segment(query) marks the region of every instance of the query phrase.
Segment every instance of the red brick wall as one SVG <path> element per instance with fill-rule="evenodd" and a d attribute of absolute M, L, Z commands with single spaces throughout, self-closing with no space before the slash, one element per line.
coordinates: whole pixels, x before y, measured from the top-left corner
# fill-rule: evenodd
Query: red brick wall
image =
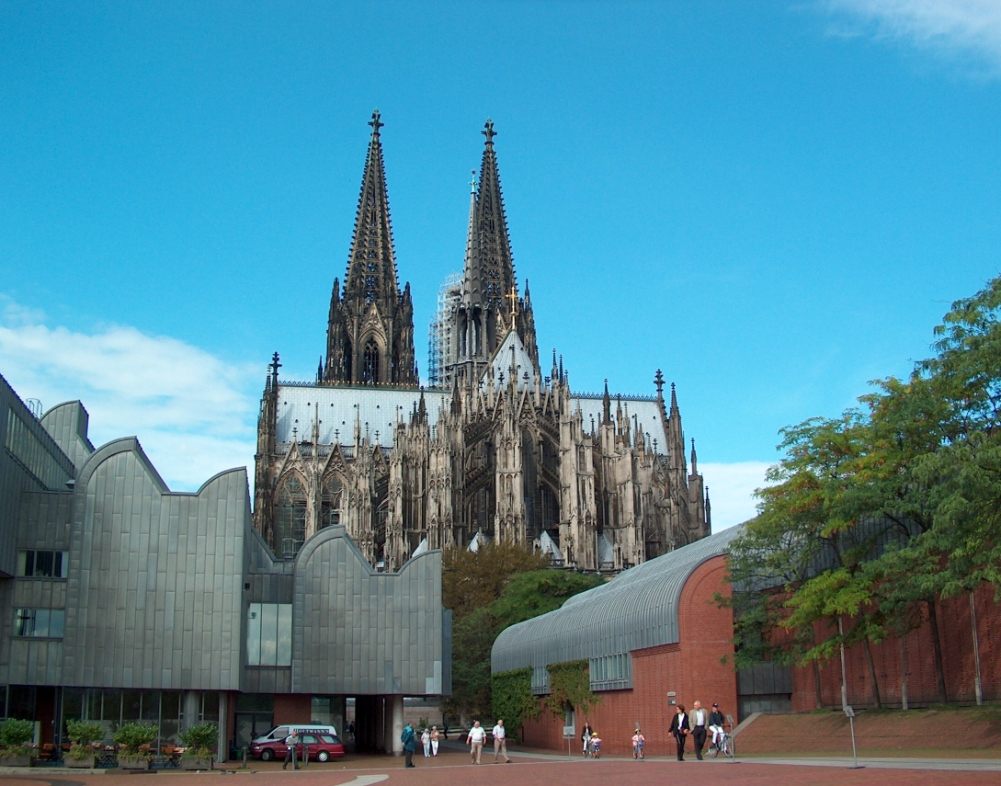
<path fill-rule="evenodd" d="M 975 671 L 969 594 L 938 602 L 937 611 L 948 702 L 975 702 Z M 985 701 L 1001 700 L 1001 609 L 994 600 L 993 588 L 984 586 L 975 592 L 982 686 Z M 915 707 L 939 702 L 935 670 L 932 634 L 926 608 L 923 613 L 924 625 L 904 637 L 909 703 Z M 884 704 L 900 706 L 902 665 L 899 638 L 892 636 L 879 644 L 871 644 L 881 699 Z M 873 686 L 863 646 L 857 645 L 846 651 L 846 668 L 849 703 L 855 706 L 875 706 Z M 794 670 L 793 710 L 815 710 L 815 683 L 812 668 Z M 839 658 L 834 658 L 821 669 L 821 681 L 824 706 L 841 706 L 841 667 Z M 817 635 L 822 638 L 830 634 L 818 626 Z M 845 624 L 849 629 L 853 620 L 845 620 Z"/>
<path fill-rule="evenodd" d="M 697 698 L 707 706 L 717 700 L 724 711 L 736 715 L 736 686 L 731 663 L 721 664 L 720 659 L 725 655 L 732 656 L 732 616 L 730 610 L 719 610 L 711 601 L 715 592 L 729 593 L 729 589 L 722 584 L 725 573 L 724 558 L 718 557 L 708 561 L 696 569 L 683 588 L 678 610 L 680 643 L 632 651 L 633 690 L 600 692 L 601 703 L 586 716 L 578 713 L 575 719 L 578 734 L 588 720 L 601 738 L 603 751 L 617 755 L 630 753 L 633 730 L 639 723 L 647 740 L 647 752 L 651 755 L 667 755 L 674 750 L 674 742 L 667 732 L 673 711 L 668 706 L 667 692 L 675 691 L 678 701 L 689 706 Z M 566 751 L 567 746 L 562 737 L 563 718 L 556 718 L 545 709 L 539 719 L 525 724 L 525 742 L 532 746 Z M 573 747 L 575 754 L 580 753 L 580 743 L 576 740 Z"/>
<path fill-rule="evenodd" d="M 630 738 L 636 723 L 641 724 L 651 755 L 669 755 L 674 741 L 666 735 L 670 717 L 666 693 L 675 691 L 678 701 L 690 708 L 696 698 L 708 707 L 714 700 L 737 720 L 736 678 L 732 668 L 732 612 L 718 609 L 712 602 L 714 592 L 729 595 L 729 587 L 722 584 L 725 574 L 724 557 L 716 557 L 697 568 L 684 585 L 679 606 L 679 643 L 632 652 L 633 690 L 599 692 L 602 702 L 586 717 L 576 716 L 578 732 L 587 720 L 603 739 L 603 749 L 616 755 L 631 752 Z M 937 604 L 949 702 L 974 702 L 974 666 L 969 595 L 964 595 Z M 994 601 L 993 589 L 984 586 L 975 593 L 984 701 L 1001 701 L 1001 606 Z M 909 701 L 914 707 L 938 702 L 930 625 L 926 624 L 905 636 Z M 898 638 L 871 645 L 883 704 L 899 705 L 901 664 Z M 845 652 L 849 703 L 858 707 L 874 706 L 871 679 L 863 647 L 859 644 Z M 545 710 L 538 720 L 525 725 L 525 740 L 528 745 L 566 751 L 566 743 L 562 738 L 563 720 Z M 793 711 L 808 711 L 816 708 L 814 670 L 810 667 L 793 669 Z M 822 702 L 825 707 L 839 707 L 841 702 L 841 660 L 836 657 L 821 667 Z M 817 635 L 822 639 L 834 632 L 818 628 Z M 728 664 L 719 663 L 727 655 Z"/>

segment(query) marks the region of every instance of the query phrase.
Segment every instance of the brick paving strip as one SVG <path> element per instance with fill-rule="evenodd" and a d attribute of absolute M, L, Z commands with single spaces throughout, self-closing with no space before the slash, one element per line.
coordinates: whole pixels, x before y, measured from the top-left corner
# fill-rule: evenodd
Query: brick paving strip
<path fill-rule="evenodd" d="M 314 764 L 297 771 L 282 771 L 279 764 L 254 762 L 254 767 L 198 774 L 174 772 L 158 772 L 154 781 L 196 786 L 189 779 L 204 781 L 224 777 L 223 783 L 272 784 L 287 781 L 287 786 L 371 786 L 379 782 L 392 786 L 505 786 L 551 786 L 555 783 L 572 782 L 574 786 L 658 786 L 676 779 L 696 778 L 701 786 L 745 784 L 752 786 L 801 786 L 808 783 L 835 786 L 895 786 L 919 782 L 924 786 L 952 786 L 961 770 L 963 786 L 1000 783 L 1001 760 L 861 758 L 864 769 L 851 770 L 851 757 L 784 758 L 725 761 L 713 760 L 680 762 L 659 758 L 638 762 L 630 759 L 585 760 L 552 754 L 512 752 L 513 764 L 492 765 L 492 753 L 481 767 L 472 766 L 465 751 L 454 750 L 433 759 L 415 758 L 416 768 L 404 771 L 401 758 L 384 756 L 352 757 L 345 761 Z M 41 769 L 0 771 L 2 786 L 109 786 L 118 781 L 113 771 L 94 773 L 64 772 Z"/>

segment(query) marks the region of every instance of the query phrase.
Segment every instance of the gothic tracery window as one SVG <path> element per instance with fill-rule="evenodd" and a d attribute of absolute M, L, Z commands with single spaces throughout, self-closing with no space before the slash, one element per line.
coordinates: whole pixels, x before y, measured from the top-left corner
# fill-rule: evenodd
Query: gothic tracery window
<path fill-rule="evenodd" d="M 339 524 L 340 505 L 343 488 L 340 479 L 336 476 L 331 475 L 324 478 L 322 487 L 321 508 L 321 513 L 319 525 L 320 529 Z"/>
<path fill-rule="evenodd" d="M 362 373 L 361 381 L 364 383 L 373 384 L 380 382 L 379 374 L 380 370 L 380 355 L 378 346 L 372 339 L 366 344 L 363 356 Z"/>
<path fill-rule="evenodd" d="M 307 497 L 306 490 L 298 475 L 292 473 L 281 480 L 276 494 L 275 513 L 275 541 L 272 545 L 278 556 L 288 560 L 294 558 L 305 539 L 306 527 L 306 507 Z"/>

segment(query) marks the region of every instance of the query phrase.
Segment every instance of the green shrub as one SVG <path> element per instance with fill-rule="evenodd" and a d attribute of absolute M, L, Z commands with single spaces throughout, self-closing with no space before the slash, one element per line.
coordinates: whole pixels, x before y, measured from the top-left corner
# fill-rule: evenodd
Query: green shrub
<path fill-rule="evenodd" d="M 34 725 L 33 721 L 8 718 L 0 726 L 0 751 L 3 755 L 18 756 L 31 752 L 26 744 L 34 739 Z"/>
<path fill-rule="evenodd" d="M 216 724 L 209 722 L 193 725 L 178 735 L 187 748 L 183 756 L 188 757 L 207 758 L 211 756 L 218 737 L 218 732 Z"/>
<path fill-rule="evenodd" d="M 104 739 L 104 730 L 100 722 L 92 721 L 68 720 L 67 725 L 67 736 L 72 743 L 69 754 L 75 760 L 83 759 L 95 753 L 93 745 Z"/>
<path fill-rule="evenodd" d="M 158 736 L 158 727 L 129 722 L 122 725 L 113 733 L 112 737 L 119 747 L 119 755 L 124 758 L 131 759 L 143 758 L 146 754 L 141 750 L 141 746 L 150 744 Z"/>

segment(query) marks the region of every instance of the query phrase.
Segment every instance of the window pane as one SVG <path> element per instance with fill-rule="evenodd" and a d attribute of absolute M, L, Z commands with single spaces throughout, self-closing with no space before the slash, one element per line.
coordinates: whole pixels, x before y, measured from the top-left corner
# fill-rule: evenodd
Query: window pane
<path fill-rule="evenodd" d="M 248 611 L 247 640 L 247 663 L 252 666 L 261 665 L 261 608 L 262 604 L 256 603 L 250 603 Z"/>
<path fill-rule="evenodd" d="M 262 604 L 261 645 L 261 665 L 273 666 L 277 664 L 278 613 L 277 604 Z"/>
<path fill-rule="evenodd" d="M 142 720 L 149 721 L 159 722 L 160 716 L 160 691 L 147 691 L 143 694 L 142 701 Z"/>
<path fill-rule="evenodd" d="M 108 689 L 103 692 L 103 720 L 112 722 L 118 724 L 121 720 L 121 712 L 122 692 L 117 689 Z"/>
<path fill-rule="evenodd" d="M 64 634 L 64 627 L 65 611 L 62 609 L 54 609 L 49 611 L 49 636 L 56 638 L 63 638 Z"/>
<path fill-rule="evenodd" d="M 163 691 L 161 698 L 161 714 L 164 721 L 174 720 L 175 721 L 179 720 L 180 714 L 180 691 Z"/>
<path fill-rule="evenodd" d="M 292 633 L 292 604 L 278 604 L 277 653 L 277 665 L 282 666 L 291 666 Z"/>
<path fill-rule="evenodd" d="M 218 693 L 214 692 L 203 693 L 202 700 L 203 700 L 202 709 L 202 721 L 218 721 L 219 717 L 219 698 Z"/>
<path fill-rule="evenodd" d="M 39 551 L 35 553 L 35 571 L 34 575 L 44 577 L 52 577 L 54 565 L 54 553 L 50 551 Z"/>
<path fill-rule="evenodd" d="M 141 691 L 127 690 L 122 692 L 122 720 L 125 722 L 141 720 Z"/>

